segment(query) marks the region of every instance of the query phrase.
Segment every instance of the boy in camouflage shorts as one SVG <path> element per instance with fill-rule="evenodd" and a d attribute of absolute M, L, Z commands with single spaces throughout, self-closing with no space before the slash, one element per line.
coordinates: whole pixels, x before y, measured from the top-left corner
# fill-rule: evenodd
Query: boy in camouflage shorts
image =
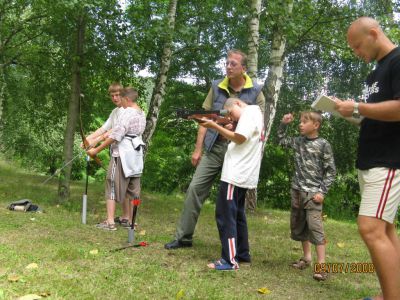
<path fill-rule="evenodd" d="M 283 146 L 293 148 L 295 152 L 295 173 L 292 179 L 291 190 L 292 199 L 291 202 L 291 218 L 290 222 L 291 230 L 291 238 L 297 241 L 301 241 L 303 250 L 304 256 L 292 264 L 293 268 L 302 269 L 307 268 L 311 262 L 311 244 L 314 244 L 316 248 L 317 260 L 319 264 L 325 263 L 325 240 L 322 219 L 322 204 L 330 186 L 333 182 L 335 177 L 336 171 L 332 149 L 328 141 L 318 136 L 322 120 L 321 114 L 314 112 L 302 112 L 300 116 L 300 121 L 299 128 L 301 137 L 286 137 L 286 131 L 287 125 L 293 121 L 293 114 L 288 114 L 284 115 L 278 131 L 279 144 Z M 313 278 L 317 280 L 326 280 L 327 274 L 323 272 L 315 272 Z"/>

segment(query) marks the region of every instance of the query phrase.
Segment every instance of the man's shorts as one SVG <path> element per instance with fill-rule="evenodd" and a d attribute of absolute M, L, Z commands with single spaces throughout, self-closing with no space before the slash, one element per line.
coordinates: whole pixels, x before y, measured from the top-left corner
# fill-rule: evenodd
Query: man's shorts
<path fill-rule="evenodd" d="M 315 245 L 321 245 L 325 244 L 325 239 L 322 218 L 322 203 L 315 203 L 312 199 L 315 193 L 309 193 L 293 189 L 291 191 L 291 217 L 290 221 L 291 231 L 291 239 L 298 241 L 309 241 Z"/>
<path fill-rule="evenodd" d="M 400 170 L 378 167 L 380 168 L 374 168 L 367 170 L 358 170 L 358 175 L 360 187 L 361 198 L 361 202 L 359 211 L 359 215 L 373 217 L 387 221 L 393 225 L 400 202 Z"/>
<path fill-rule="evenodd" d="M 106 181 L 105 194 L 105 198 L 108 200 L 113 200 L 121 204 L 126 198 L 133 199 L 140 198 L 141 187 L 140 186 L 140 177 L 125 177 L 122 166 L 121 162 L 120 157 L 111 157 L 107 173 Z"/>

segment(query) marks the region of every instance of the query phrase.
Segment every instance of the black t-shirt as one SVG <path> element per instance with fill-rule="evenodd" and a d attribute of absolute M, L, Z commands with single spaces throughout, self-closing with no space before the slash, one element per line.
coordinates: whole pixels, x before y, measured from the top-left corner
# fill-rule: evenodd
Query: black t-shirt
<path fill-rule="evenodd" d="M 400 169 L 400 122 L 385 122 L 364 118 L 361 124 L 359 139 L 358 155 L 356 165 L 357 169 L 365 170 L 376 167 L 385 167 L 389 168 Z M 368 103 L 376 103 L 389 100 L 400 99 L 400 49 L 398 46 L 378 62 L 376 69 L 369 74 L 366 81 L 366 87 L 363 92 L 364 96 L 364 100 Z"/>

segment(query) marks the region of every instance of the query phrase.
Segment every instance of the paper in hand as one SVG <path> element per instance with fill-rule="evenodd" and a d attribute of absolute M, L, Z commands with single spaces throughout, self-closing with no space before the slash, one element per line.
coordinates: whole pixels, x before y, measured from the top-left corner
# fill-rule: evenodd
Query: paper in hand
<path fill-rule="evenodd" d="M 320 95 L 311 105 L 312 109 L 319 110 L 324 112 L 328 112 L 337 117 L 340 117 L 345 119 L 352 123 L 356 124 L 360 124 L 363 118 L 362 115 L 360 118 L 348 117 L 344 117 L 337 111 L 336 111 L 335 107 L 336 101 L 331 98 L 325 95 Z"/>

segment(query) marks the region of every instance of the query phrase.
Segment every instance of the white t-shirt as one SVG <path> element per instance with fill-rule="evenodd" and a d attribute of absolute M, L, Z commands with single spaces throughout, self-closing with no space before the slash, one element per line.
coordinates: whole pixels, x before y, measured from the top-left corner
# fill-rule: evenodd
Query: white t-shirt
<path fill-rule="evenodd" d="M 113 128 L 116 124 L 119 116 L 122 111 L 123 113 L 123 107 L 117 107 L 113 109 L 108 118 L 101 128 L 105 131 L 103 132 L 105 132 Z"/>
<path fill-rule="evenodd" d="M 263 124 L 263 117 L 260 109 L 258 105 L 248 105 L 243 110 L 237 125 L 235 132 L 245 137 L 246 141 L 241 144 L 237 144 L 233 142 L 229 143 L 227 151 L 225 155 L 221 176 L 221 180 L 239 187 L 251 189 L 257 186 L 261 161 L 262 144 Z"/>

